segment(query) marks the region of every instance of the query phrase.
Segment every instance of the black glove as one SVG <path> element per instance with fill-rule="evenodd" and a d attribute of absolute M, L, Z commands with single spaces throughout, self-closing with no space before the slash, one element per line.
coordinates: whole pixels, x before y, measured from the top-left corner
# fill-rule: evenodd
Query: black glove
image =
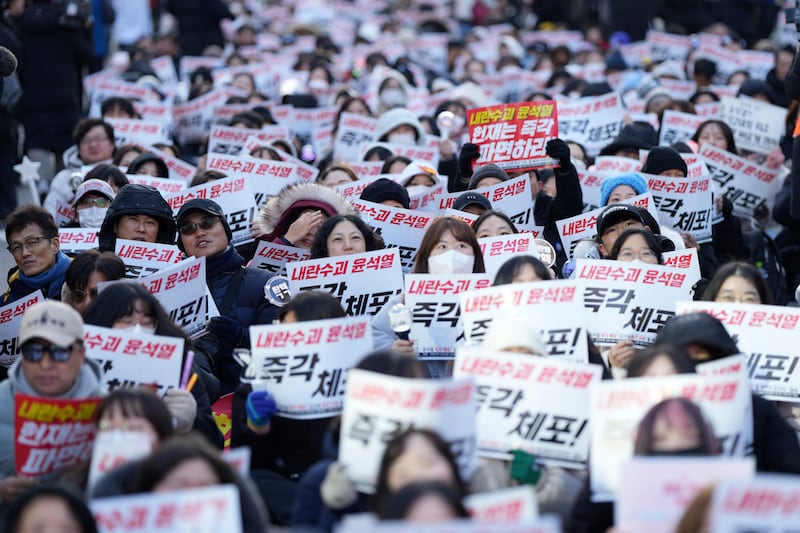
<path fill-rule="evenodd" d="M 572 164 L 571 161 L 571 153 L 568 145 L 562 139 L 554 138 L 547 142 L 546 148 L 546 152 L 549 157 L 555 159 L 559 162 L 559 166 L 562 172 L 566 172 Z"/>
<path fill-rule="evenodd" d="M 462 147 L 458 157 L 459 169 L 461 180 L 469 180 L 473 174 L 473 163 L 480 157 L 479 146 L 472 143 L 465 143 Z"/>
<path fill-rule="evenodd" d="M 207 331 L 217 338 L 224 352 L 230 352 L 235 348 L 247 343 L 248 330 L 240 325 L 238 322 L 228 317 L 219 316 L 211 318 L 206 327 Z"/>

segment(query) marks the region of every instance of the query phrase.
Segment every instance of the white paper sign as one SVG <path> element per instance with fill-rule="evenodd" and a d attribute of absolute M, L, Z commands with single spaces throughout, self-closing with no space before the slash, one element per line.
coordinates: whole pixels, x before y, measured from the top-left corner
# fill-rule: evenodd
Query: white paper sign
<path fill-rule="evenodd" d="M 493 209 L 500 211 L 507 215 L 518 228 L 535 225 L 533 214 L 533 203 L 528 175 L 524 174 L 515 178 L 487 187 L 477 188 L 475 192 L 482 194 L 490 201 Z M 463 192 L 443 194 L 439 201 L 439 211 L 442 212 L 453 205 L 455 201 Z"/>
<path fill-rule="evenodd" d="M 173 266 L 182 260 L 183 254 L 176 245 L 172 245 L 156 243 L 151 243 L 121 239 L 117 239 L 115 245 L 115 253 L 126 265 L 126 278 L 142 278 Z"/>
<path fill-rule="evenodd" d="M 120 466 L 130 461 L 144 457 L 150 453 L 152 445 L 149 435 L 139 431 L 113 430 L 100 430 L 95 435 L 89 471 L 88 485 L 90 490 L 101 477 Z"/>
<path fill-rule="evenodd" d="M 796 501 L 800 485 L 800 479 L 796 476 L 772 474 L 759 474 L 754 479 L 722 482 L 715 487 L 708 516 L 712 533 L 790 533 L 796 529 L 797 519 Z"/>
<path fill-rule="evenodd" d="M 41 290 L 37 290 L 21 299 L 0 307 L 0 366 L 8 368 L 18 359 L 20 351 L 19 340 L 19 332 L 22 322 L 22 318 L 26 309 L 32 305 L 44 301 L 44 297 Z"/>
<path fill-rule="evenodd" d="M 535 236 L 530 233 L 521 233 L 517 234 L 513 234 L 490 237 L 485 237 L 478 240 L 483 256 L 485 268 L 485 272 L 491 279 L 495 278 L 497 272 L 504 263 L 514 257 L 526 255 L 532 256 L 538 258 L 538 254 L 534 240 Z"/>
<path fill-rule="evenodd" d="M 144 286 L 156 297 L 175 323 L 184 329 L 188 335 L 192 336 L 203 331 L 208 316 L 209 302 L 210 298 L 206 284 L 206 266 L 204 257 L 198 258 L 192 257 L 172 267 L 140 279 L 140 283 Z"/>
<path fill-rule="evenodd" d="M 155 188 L 165 197 L 169 195 L 186 189 L 187 187 L 187 182 L 182 179 L 168 179 L 157 177 L 152 177 L 144 175 L 127 175 L 129 183 L 145 185 Z"/>
<path fill-rule="evenodd" d="M 642 175 L 648 182 L 648 188 L 652 196 L 659 215 L 659 224 L 680 232 L 687 232 L 692 234 L 698 243 L 710 242 L 712 235 L 711 220 L 713 207 L 711 181 L 709 176 L 692 178 L 657 176 L 646 174 Z"/>
<path fill-rule="evenodd" d="M 268 325 L 251 326 L 250 331 L 252 359 L 243 379 L 254 381 L 254 390 L 263 385 L 275 399 L 280 416 L 295 419 L 312 419 L 332 417 L 341 413 L 347 371 L 372 351 L 372 332 L 369 319 L 364 317 L 345 317 L 332 319 Z"/>
<path fill-rule="evenodd" d="M 621 130 L 625 113 L 621 98 L 618 94 L 610 94 L 601 96 L 581 98 L 575 101 L 563 103 L 559 102 L 558 109 L 558 129 L 560 138 L 573 140 L 580 143 L 586 148 L 588 155 L 595 156 L 618 135 Z"/>
<path fill-rule="evenodd" d="M 100 228 L 59 228 L 59 236 L 60 250 L 67 254 L 75 254 L 98 247 L 97 234 Z"/>
<path fill-rule="evenodd" d="M 664 146 L 668 146 L 678 142 L 684 142 L 691 139 L 698 127 L 705 119 L 695 114 L 685 113 L 668 109 L 665 109 L 663 113 L 659 138 L 659 145 Z"/>
<path fill-rule="evenodd" d="M 523 524 L 538 518 L 538 505 L 534 488 L 528 485 L 524 485 L 468 495 L 464 500 L 464 504 L 468 511 L 472 520 L 484 524 Z"/>
<path fill-rule="evenodd" d="M 748 98 L 739 97 L 735 98 L 726 97 L 721 99 L 720 119 L 726 122 L 733 129 L 737 148 L 767 154 L 778 145 L 785 129 L 785 123 L 786 109 L 781 107 Z"/>
<path fill-rule="evenodd" d="M 369 144 L 373 141 L 374 133 L 377 123 L 377 119 L 348 112 L 344 112 L 340 117 L 334 143 L 334 152 L 336 160 L 341 160 L 358 159 L 362 151 L 362 147 Z"/>
<path fill-rule="evenodd" d="M 286 264 L 296 261 L 300 261 L 308 259 L 309 255 L 309 250 L 267 241 L 258 241 L 258 246 L 252 261 L 248 267 L 262 269 L 276 275 L 286 275 Z"/>
<path fill-rule="evenodd" d="M 113 126 L 116 147 L 124 144 L 139 143 L 147 145 L 169 142 L 169 134 L 166 123 L 149 120 L 110 118 L 103 119 Z"/>
<path fill-rule="evenodd" d="M 472 380 L 434 380 L 401 378 L 357 369 L 349 370 L 341 424 L 339 461 L 345 465 L 348 476 L 362 491 L 373 492 L 381 459 L 387 442 L 410 426 L 435 430 L 449 443 L 458 463 L 463 479 L 469 479 L 474 468 L 475 458 L 475 421 Z"/>
<path fill-rule="evenodd" d="M 223 173 L 229 178 L 236 177 L 245 179 L 255 196 L 255 205 L 262 205 L 266 200 L 268 196 L 277 194 L 284 188 L 295 183 L 302 181 L 298 173 L 296 163 L 260 159 L 256 159 L 249 156 L 239 156 L 214 153 L 208 153 L 206 166 L 207 170 L 215 170 Z"/>

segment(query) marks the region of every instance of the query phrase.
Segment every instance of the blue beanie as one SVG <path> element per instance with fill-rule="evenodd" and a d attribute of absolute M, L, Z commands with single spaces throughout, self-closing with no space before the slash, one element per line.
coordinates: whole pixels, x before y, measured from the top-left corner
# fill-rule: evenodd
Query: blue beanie
<path fill-rule="evenodd" d="M 641 175 L 637 173 L 629 173 L 604 179 L 601 184 L 601 190 L 600 207 L 606 206 L 612 191 L 619 185 L 627 185 L 634 189 L 637 195 L 645 193 L 648 189 L 647 183 Z"/>

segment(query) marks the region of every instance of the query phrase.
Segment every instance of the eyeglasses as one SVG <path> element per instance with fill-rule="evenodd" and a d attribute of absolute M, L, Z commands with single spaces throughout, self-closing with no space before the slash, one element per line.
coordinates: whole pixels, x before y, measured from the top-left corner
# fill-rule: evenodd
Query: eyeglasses
<path fill-rule="evenodd" d="M 191 222 L 186 222 L 180 226 L 179 230 L 181 234 L 186 235 L 192 235 L 197 231 L 198 227 L 201 229 L 206 230 L 210 229 L 216 224 L 219 219 L 215 216 L 208 216 L 200 219 L 197 223 Z"/>
<path fill-rule="evenodd" d="M 21 350 L 22 358 L 26 361 L 34 363 L 38 363 L 42 361 L 45 353 L 49 353 L 52 360 L 56 362 L 65 362 L 69 360 L 73 351 L 75 344 L 68 347 L 63 347 L 50 344 L 50 345 L 37 342 L 29 342 L 22 345 Z"/>
<path fill-rule="evenodd" d="M 98 292 L 96 287 L 88 291 L 78 289 L 74 289 L 69 291 L 71 302 L 78 304 L 84 302 L 87 297 L 89 297 L 93 300 L 97 298 Z"/>
<path fill-rule="evenodd" d="M 106 136 L 98 137 L 84 137 L 80 142 L 80 146 L 87 146 L 91 144 L 98 144 L 108 142 L 109 138 Z"/>
<path fill-rule="evenodd" d="M 54 237 L 47 237 L 44 236 L 40 237 L 29 238 L 22 243 L 14 243 L 8 246 L 7 245 L 7 250 L 13 255 L 18 255 L 22 252 L 24 248 L 32 252 L 39 248 L 43 241 L 49 241 Z"/>
<path fill-rule="evenodd" d="M 626 261 L 632 261 L 637 258 L 643 261 L 655 259 L 657 258 L 656 254 L 650 249 L 645 249 L 637 254 L 630 250 L 621 251 L 616 258 Z"/>
<path fill-rule="evenodd" d="M 82 197 L 77 203 L 77 208 L 90 208 L 94 206 L 101 208 L 107 208 L 111 203 L 109 199 L 105 197 Z"/>

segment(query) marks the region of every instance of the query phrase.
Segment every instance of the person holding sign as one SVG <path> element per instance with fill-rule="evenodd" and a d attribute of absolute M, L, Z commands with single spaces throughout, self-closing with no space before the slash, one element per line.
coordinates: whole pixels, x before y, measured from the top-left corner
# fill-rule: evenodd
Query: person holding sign
<path fill-rule="evenodd" d="M 83 321 L 78 313 L 67 304 L 53 301 L 45 301 L 29 307 L 25 312 L 20 330 L 21 358 L 10 367 L 7 379 L 0 384 L 0 499 L 5 506 L 36 483 L 34 479 L 16 476 L 15 453 L 18 437 L 15 433 L 15 394 L 24 394 L 49 399 L 84 399 L 101 396 L 101 369 L 96 362 L 86 359 L 83 343 Z"/>
<path fill-rule="evenodd" d="M 174 244 L 176 227 L 171 208 L 158 190 L 150 186 L 135 184 L 129 184 L 120 189 L 108 210 L 98 233 L 99 250 L 114 252 L 117 238 L 154 243 L 169 244 Z"/>
<path fill-rule="evenodd" d="M 176 217 L 179 234 L 177 245 L 188 257 L 206 257 L 206 281 L 220 315 L 210 319 L 206 327 L 207 333 L 198 343 L 213 360 L 214 373 L 219 380 L 223 395 L 238 388 L 241 375 L 241 367 L 233 358 L 233 349 L 250 347 L 249 326 L 259 324 L 271 324 L 276 316 L 276 307 L 266 300 L 264 289 L 271 276 L 267 271 L 245 267 L 245 261 L 232 244 L 232 233 L 221 206 L 212 200 L 196 198 L 183 204 Z"/>
<path fill-rule="evenodd" d="M 57 226 L 51 213 L 41 207 L 28 205 L 20 208 L 10 214 L 6 220 L 5 236 L 8 244 L 7 248 L 16 262 L 16 267 L 10 271 L 8 279 L 8 288 L 3 297 L 3 303 L 7 304 L 20 299 L 38 290 L 47 298 L 58 300 L 61 296 L 61 288 L 70 260 L 60 249 Z"/>
<path fill-rule="evenodd" d="M 381 238 L 359 217 L 355 215 L 335 215 L 325 221 L 316 233 L 310 249 L 310 259 L 314 259 L 339 256 L 383 249 L 384 244 Z"/>

